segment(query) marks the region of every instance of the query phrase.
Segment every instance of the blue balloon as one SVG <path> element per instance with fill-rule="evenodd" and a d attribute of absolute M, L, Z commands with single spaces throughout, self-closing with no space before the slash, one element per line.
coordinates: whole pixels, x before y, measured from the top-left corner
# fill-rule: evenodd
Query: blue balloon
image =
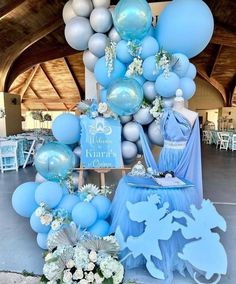
<path fill-rule="evenodd" d="M 35 201 L 35 191 L 39 184 L 34 182 L 26 182 L 17 187 L 13 194 L 12 199 L 12 205 L 15 211 L 20 215 L 24 217 L 28 217 L 29 218 L 38 206 L 38 205 Z"/>
<path fill-rule="evenodd" d="M 179 87 L 180 80 L 178 76 L 174 73 L 173 72 L 169 72 L 168 76 L 165 76 L 164 73 L 158 76 L 158 77 L 155 83 L 155 87 L 156 91 L 160 96 L 165 97 L 170 97 L 174 96 L 176 91 Z"/>
<path fill-rule="evenodd" d="M 143 101 L 143 90 L 141 86 L 135 79 L 129 78 L 123 78 L 117 80 L 110 85 L 108 89 L 108 94 L 107 98 L 108 104 L 112 111 L 117 114 L 121 116 L 128 115 L 130 115 L 137 112 L 141 106 L 141 105 Z"/>
<path fill-rule="evenodd" d="M 54 208 L 58 205 L 61 200 L 63 195 L 63 191 L 59 183 L 48 181 L 47 182 L 41 183 L 37 188 L 35 192 L 35 198 L 36 202 L 40 205 L 41 202 L 45 203 L 49 208 Z"/>
<path fill-rule="evenodd" d="M 119 78 L 125 77 L 124 76 L 126 72 L 126 66 L 118 60 L 116 58 L 113 63 L 113 69 L 110 75 L 110 77 L 108 73 L 108 67 L 106 66 L 106 62 L 105 57 L 101 57 L 96 63 L 94 70 L 94 74 L 97 81 L 100 84 L 106 88 L 110 83 Z"/>
<path fill-rule="evenodd" d="M 189 65 L 189 60 L 186 55 L 180 53 L 176 53 L 172 55 L 172 63 L 171 61 L 172 67 L 172 71 L 176 73 L 179 77 L 184 77 L 188 69 Z"/>
<path fill-rule="evenodd" d="M 147 34 L 147 36 L 155 37 L 155 29 L 151 24 L 151 26 Z"/>
<path fill-rule="evenodd" d="M 100 100 L 102 103 L 106 103 L 107 101 L 107 89 L 104 89 L 100 90 L 99 94 Z"/>
<path fill-rule="evenodd" d="M 47 226 L 42 224 L 39 217 L 36 216 L 35 212 L 31 215 L 30 222 L 30 223 L 32 230 L 36 232 L 37 233 L 42 233 L 46 234 L 50 231 L 51 227 L 52 226 L 48 225 Z"/>
<path fill-rule="evenodd" d="M 171 53 L 179 52 L 185 54 L 189 59 L 197 55 L 206 47 L 210 40 L 213 34 L 214 26 L 214 21 L 213 16 L 208 6 L 203 1 L 189 0 L 174 0 L 169 3 L 162 12 L 159 17 L 156 32 L 156 37 L 161 47 Z"/>
<path fill-rule="evenodd" d="M 123 40 L 122 40 L 117 44 L 116 49 L 116 55 L 117 57 L 122 63 L 129 64 L 133 61 L 133 58 L 129 51 L 129 49 L 127 45 L 127 42 Z"/>
<path fill-rule="evenodd" d="M 195 79 L 196 75 L 197 75 L 197 71 L 195 65 L 191 63 L 190 63 L 186 73 L 185 74 L 184 78 L 185 77 L 189 77 L 187 78 Z"/>
<path fill-rule="evenodd" d="M 62 144 L 58 142 L 51 142 L 42 146 L 37 152 L 35 156 L 35 166 L 37 170 L 42 176 L 48 180 L 55 181 L 59 181 L 63 178 L 74 168 L 75 164 L 75 157 L 73 153 L 70 148 L 66 145 Z"/>
<path fill-rule="evenodd" d="M 48 248 L 47 244 L 48 234 L 42 233 L 38 233 L 37 236 L 37 243 L 39 247 L 45 250 L 49 249 Z"/>
<path fill-rule="evenodd" d="M 71 214 L 72 211 L 76 204 L 80 202 L 80 200 L 79 196 L 71 194 L 67 195 L 65 195 L 60 202 L 58 206 L 58 208 L 62 208 L 66 210 Z"/>
<path fill-rule="evenodd" d="M 157 94 L 155 88 L 155 84 L 154 82 L 146 81 L 143 86 L 144 96 L 146 100 L 151 102 L 155 100 L 157 96 Z"/>
<path fill-rule="evenodd" d="M 159 67 L 156 62 L 155 56 L 151 56 L 147 58 L 146 58 L 143 63 L 143 75 L 146 80 L 154 82 L 161 73 L 162 71 Z"/>
<path fill-rule="evenodd" d="M 82 228 L 87 228 L 91 226 L 96 222 L 98 214 L 96 209 L 91 203 L 85 202 L 80 202 L 73 208 L 72 213 L 72 218 L 76 225 Z"/>
<path fill-rule="evenodd" d="M 110 227 L 109 223 L 104 220 L 97 220 L 97 221 L 94 225 L 89 228 L 88 229 L 89 232 L 95 235 L 100 237 L 104 237 L 109 235 Z"/>
<path fill-rule="evenodd" d="M 120 35 L 122 39 L 127 40 L 140 40 L 146 36 L 150 29 L 152 21 L 152 14 L 151 9 L 148 3 L 144 0 L 122 0 L 118 2 L 115 8 L 113 15 L 114 26 Z"/>
<path fill-rule="evenodd" d="M 80 121 L 79 117 L 69 113 L 64 113 L 60 115 L 53 121 L 52 127 L 52 131 L 55 138 L 60 142 L 66 144 L 73 144 L 79 141 L 80 139 L 80 132 L 81 130 L 80 125 Z"/>
<path fill-rule="evenodd" d="M 146 59 L 146 58 L 156 54 L 159 50 L 159 45 L 157 41 L 154 37 L 150 36 L 148 36 L 143 39 L 141 47 L 142 47 L 141 56 L 142 59 Z"/>
<path fill-rule="evenodd" d="M 107 197 L 101 195 L 97 195 L 92 199 L 91 204 L 96 208 L 98 215 L 98 219 L 106 219 L 109 215 L 110 214 L 111 202 Z"/>
<path fill-rule="evenodd" d="M 196 90 L 196 86 L 195 82 L 190 78 L 184 77 L 180 79 L 180 84 L 179 88 L 182 89 L 183 93 L 183 96 L 185 100 L 189 100 L 194 94 Z"/>
<path fill-rule="evenodd" d="M 135 80 L 142 86 L 146 81 L 146 79 L 141 75 L 130 75 L 132 76 L 127 76 L 127 78 L 130 78 Z"/>

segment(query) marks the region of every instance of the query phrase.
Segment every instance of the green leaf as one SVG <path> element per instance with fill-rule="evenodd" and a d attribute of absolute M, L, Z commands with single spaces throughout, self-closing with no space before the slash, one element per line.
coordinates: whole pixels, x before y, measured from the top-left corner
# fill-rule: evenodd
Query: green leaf
<path fill-rule="evenodd" d="M 102 283 L 103 284 L 113 284 L 113 278 L 112 277 L 108 279 L 104 279 Z"/>

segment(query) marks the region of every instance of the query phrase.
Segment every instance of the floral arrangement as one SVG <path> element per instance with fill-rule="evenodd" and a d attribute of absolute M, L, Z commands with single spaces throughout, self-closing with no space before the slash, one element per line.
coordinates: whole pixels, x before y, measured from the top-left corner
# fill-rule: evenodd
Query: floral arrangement
<path fill-rule="evenodd" d="M 110 41 L 109 45 L 106 46 L 105 51 L 105 57 L 106 65 L 108 69 L 108 77 L 110 77 L 114 67 L 114 61 L 116 58 L 116 43 L 114 41 Z"/>
<path fill-rule="evenodd" d="M 109 193 L 110 195 L 112 191 L 110 186 L 103 186 L 100 188 L 93 184 L 87 184 L 79 188 L 79 192 L 80 192 L 81 199 L 86 202 L 90 202 L 96 195 L 100 195 L 107 196 Z"/>
<path fill-rule="evenodd" d="M 141 58 L 137 57 L 136 58 L 135 57 L 133 61 L 128 67 L 128 69 L 126 73 L 126 77 L 127 75 L 128 77 L 134 75 L 142 75 L 143 73 L 143 67 L 142 69 L 143 60 Z"/>
<path fill-rule="evenodd" d="M 139 57 L 141 53 L 142 49 L 141 42 L 137 41 L 133 40 L 135 41 L 128 41 L 127 45 L 129 53 L 131 54 L 131 56 L 135 57 Z"/>
<path fill-rule="evenodd" d="M 170 68 L 170 64 L 172 59 L 172 55 L 166 51 L 162 49 L 155 55 L 155 57 L 157 66 L 162 69 L 165 77 L 167 77 L 169 76 Z"/>
<path fill-rule="evenodd" d="M 164 107 L 163 102 L 161 97 L 157 97 L 153 102 L 153 106 L 150 110 L 150 112 L 155 119 L 159 121 L 163 112 Z"/>
<path fill-rule="evenodd" d="M 113 236 L 99 238 L 92 235 L 82 233 L 79 235 L 74 223 L 71 223 L 69 227 L 53 234 L 49 237 L 48 242 L 49 251 L 45 255 L 45 263 L 43 269 L 44 274 L 40 282 L 51 284 L 60 284 L 58 283 L 73 284 L 77 283 L 84 284 L 118 284 L 122 282 L 124 275 L 124 267 L 118 260 L 119 246 L 115 237 Z"/>

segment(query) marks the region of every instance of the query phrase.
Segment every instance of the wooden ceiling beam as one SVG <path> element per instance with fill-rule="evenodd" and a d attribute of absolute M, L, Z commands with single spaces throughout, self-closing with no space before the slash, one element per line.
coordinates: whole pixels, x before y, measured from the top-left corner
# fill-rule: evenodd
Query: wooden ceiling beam
<path fill-rule="evenodd" d="M 34 94 L 38 99 L 41 99 L 42 98 L 38 93 L 33 87 L 32 85 L 29 85 L 29 87 Z M 46 104 L 44 102 L 43 104 L 44 106 L 47 111 L 49 110 Z"/>
<path fill-rule="evenodd" d="M 68 104 L 75 104 L 79 102 L 80 101 L 80 97 L 64 98 L 59 98 L 55 97 L 57 98 L 23 98 L 23 102 L 39 103 L 48 104 L 52 103 L 59 104 L 57 103 Z"/>
<path fill-rule="evenodd" d="M 220 24 L 216 23 L 215 26 L 213 36 L 211 40 L 211 43 L 227 46 L 232 47 L 236 47 L 236 33 L 231 31 L 226 28 L 221 26 Z"/>
<path fill-rule="evenodd" d="M 222 49 L 222 45 L 219 45 L 216 57 L 215 58 L 214 62 L 210 70 L 209 74 L 209 78 L 211 78 L 214 72 L 214 70 L 217 64 L 217 62 L 220 56 Z"/>
<path fill-rule="evenodd" d="M 0 9 L 0 20 L 4 18 L 6 16 L 13 10 L 26 1 L 24 0 L 10 0 L 12 1 L 8 1 L 8 3 L 1 8 Z"/>

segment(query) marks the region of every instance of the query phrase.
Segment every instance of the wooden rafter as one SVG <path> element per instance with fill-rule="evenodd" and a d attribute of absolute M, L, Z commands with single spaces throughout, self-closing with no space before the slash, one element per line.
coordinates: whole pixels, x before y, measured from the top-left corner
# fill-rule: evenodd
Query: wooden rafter
<path fill-rule="evenodd" d="M 22 88 L 23 84 L 21 84 L 8 91 L 8 93 L 14 94 L 14 91 L 15 93 L 18 89 Z"/>
<path fill-rule="evenodd" d="M 209 78 L 211 78 L 214 72 L 214 70 L 217 64 L 217 62 L 220 56 L 222 49 L 222 45 L 219 45 L 216 57 L 215 58 L 214 62 L 209 73 Z"/>
<path fill-rule="evenodd" d="M 10 2 L 8 3 L 1 8 L 0 9 L 0 20 L 6 16 L 13 10 L 23 3 L 24 2 L 26 1 L 24 0 L 12 0 L 7 2 Z"/>
<path fill-rule="evenodd" d="M 70 104 L 74 104 L 78 103 L 78 102 L 80 98 L 78 97 L 73 97 L 71 98 L 23 98 L 23 102 L 40 103 L 46 104 L 49 103 L 55 103 Z"/>
<path fill-rule="evenodd" d="M 29 85 L 29 87 L 34 94 L 38 99 L 41 99 L 42 98 L 38 93 L 33 87 L 32 85 Z M 49 110 L 46 104 L 44 102 L 43 104 L 44 106 L 47 111 Z"/>
<path fill-rule="evenodd" d="M 213 36 L 211 40 L 211 43 L 223 45 L 231 47 L 236 47 L 236 33 L 231 31 L 224 27 L 223 27 L 217 23 L 215 26 L 214 32 Z"/>

